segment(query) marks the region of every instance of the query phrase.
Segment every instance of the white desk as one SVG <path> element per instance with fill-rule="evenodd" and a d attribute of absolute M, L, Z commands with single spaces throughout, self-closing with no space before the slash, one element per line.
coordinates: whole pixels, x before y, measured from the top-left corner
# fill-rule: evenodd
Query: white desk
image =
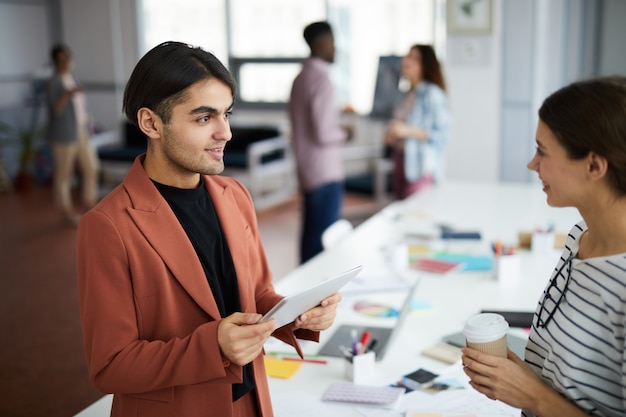
<path fill-rule="evenodd" d="M 401 375 L 421 367 L 437 372 L 450 365 L 422 356 L 420 352 L 438 341 L 442 336 L 460 330 L 467 318 L 484 308 L 508 310 L 534 310 L 538 299 L 556 262 L 557 252 L 540 256 L 523 253 L 520 280 L 504 285 L 487 272 L 459 272 L 446 275 L 422 274 L 397 267 L 397 263 L 391 261 L 402 248 L 403 232 L 419 224 L 444 223 L 459 229 L 480 230 L 484 244 L 496 239 L 512 243 L 517 241 L 517 233 L 521 230 L 531 230 L 552 222 L 557 232 L 567 232 L 581 217 L 573 208 L 550 208 L 546 203 L 544 194 L 538 184 L 489 184 L 454 182 L 447 182 L 436 188 L 425 190 L 409 200 L 394 203 L 363 223 L 330 251 L 322 253 L 281 280 L 276 287 L 279 292 L 288 293 L 318 281 L 331 274 L 362 263 L 365 271 L 380 271 L 396 265 L 395 270 L 408 282 L 417 284 L 411 297 L 432 303 L 432 309 L 426 314 L 408 314 L 389 347 L 383 360 L 377 363 L 375 383 L 383 385 L 397 381 Z M 327 365 L 304 363 L 295 375 L 287 380 L 269 378 L 270 390 L 275 401 L 283 401 L 292 393 L 305 392 L 318 398 L 331 383 L 344 380 L 342 359 L 329 357 Z M 349 303 L 351 296 L 346 296 L 339 311 L 335 326 L 322 334 L 321 344 L 329 338 L 333 329 L 344 323 L 394 325 L 386 319 L 370 319 L 353 312 Z M 109 415 L 110 397 L 106 397 L 78 415 L 84 417 Z M 395 296 L 391 293 L 379 293 L 373 297 L 384 302 Z M 305 350 L 313 354 L 317 345 L 305 344 Z"/>

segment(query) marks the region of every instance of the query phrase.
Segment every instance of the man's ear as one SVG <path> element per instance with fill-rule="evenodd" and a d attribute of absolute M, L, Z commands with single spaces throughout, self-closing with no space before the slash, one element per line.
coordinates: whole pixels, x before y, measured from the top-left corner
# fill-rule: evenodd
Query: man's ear
<path fill-rule="evenodd" d="M 162 128 L 163 124 L 161 119 L 155 112 L 148 108 L 143 107 L 138 110 L 137 114 L 138 126 L 143 133 L 150 139 L 160 139 L 162 136 Z"/>
<path fill-rule="evenodd" d="M 587 173 L 591 179 L 600 179 L 606 176 L 608 169 L 608 162 L 606 158 L 597 154 L 591 151 L 587 157 L 588 161 L 587 166 Z"/>

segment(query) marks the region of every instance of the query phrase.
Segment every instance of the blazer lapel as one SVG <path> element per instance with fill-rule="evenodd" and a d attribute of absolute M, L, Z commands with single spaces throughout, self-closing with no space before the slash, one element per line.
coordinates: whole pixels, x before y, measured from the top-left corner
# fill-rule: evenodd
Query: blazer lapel
<path fill-rule="evenodd" d="M 200 307 L 212 317 L 216 319 L 220 317 L 219 310 L 212 294 L 203 269 L 196 253 L 184 230 L 172 210 L 145 173 L 141 164 L 144 158 L 140 157 L 135 162 L 123 184 L 127 190 L 132 201 L 132 208 L 128 209 L 130 215 L 145 237 L 159 254 L 174 276 Z"/>

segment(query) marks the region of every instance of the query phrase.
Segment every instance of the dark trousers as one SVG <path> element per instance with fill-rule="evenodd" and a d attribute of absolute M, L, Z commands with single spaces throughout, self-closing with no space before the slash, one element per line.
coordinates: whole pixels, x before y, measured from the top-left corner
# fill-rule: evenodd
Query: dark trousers
<path fill-rule="evenodd" d="M 343 182 L 333 182 L 322 186 L 312 191 L 303 193 L 303 213 L 300 252 L 300 257 L 301 263 L 305 262 L 319 253 L 323 250 L 321 238 L 322 234 L 326 228 L 340 218 L 343 195 Z"/>

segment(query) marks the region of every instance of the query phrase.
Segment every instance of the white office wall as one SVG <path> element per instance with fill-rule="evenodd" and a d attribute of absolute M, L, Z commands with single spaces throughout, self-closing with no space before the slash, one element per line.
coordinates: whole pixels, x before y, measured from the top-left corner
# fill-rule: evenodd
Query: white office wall
<path fill-rule="evenodd" d="M 600 51 L 600 55 L 598 73 L 605 75 L 610 75 L 617 74 L 626 75 L 626 48 L 624 44 L 626 40 L 626 1 L 622 0 L 604 0 L 604 9 L 602 15 Z"/>
<path fill-rule="evenodd" d="M 592 71 L 597 39 L 597 16 L 600 3 L 594 0 L 555 0 L 549 1 L 534 0 L 522 2 L 504 2 L 502 18 L 503 32 L 502 102 L 501 107 L 502 115 L 500 165 L 499 181 L 537 181 L 537 175 L 526 168 L 526 164 L 533 157 L 535 146 L 534 139 L 537 120 L 537 112 L 544 99 L 559 88 L 573 81 L 593 75 Z"/>
<path fill-rule="evenodd" d="M 498 175 L 500 144 L 500 106 L 502 53 L 501 0 L 493 0 L 493 23 L 491 33 L 482 35 L 448 35 L 446 56 L 444 69 L 447 77 L 452 128 L 450 140 L 446 149 L 447 158 L 446 171 L 446 178 L 486 181 L 497 181 Z"/>
<path fill-rule="evenodd" d="M 3 57 L 0 64 L 0 109 L 13 106 L 17 103 L 23 104 L 31 93 L 30 77 L 49 61 L 47 7 L 43 4 L 28 3 L 24 4 L 12 3 L 0 3 L 0 48 Z"/>
<path fill-rule="evenodd" d="M 499 173 L 498 178 L 506 181 L 530 179 L 530 174 L 524 164 L 531 152 L 535 120 L 533 114 L 535 90 L 545 82 L 543 74 L 536 71 L 536 62 L 545 52 L 541 41 L 546 37 L 544 33 L 538 34 L 540 27 L 545 27 L 543 13 L 539 13 L 533 0 L 524 2 L 510 2 L 504 5 L 502 20 L 503 28 L 503 53 L 501 111 L 501 120 L 499 164 Z"/>
<path fill-rule="evenodd" d="M 122 110 L 123 87 L 136 62 L 137 51 L 135 10 L 134 2 L 118 0 L 61 0 L 64 39 L 72 48 L 75 58 L 75 77 L 87 84 L 89 111 L 97 123 L 106 129 L 117 129 L 123 119 Z"/>
<path fill-rule="evenodd" d="M 49 61 L 48 37 L 49 31 L 47 8 L 43 2 L 32 1 L 27 3 L 7 2 L 0 2 L 0 48 L 2 55 L 0 62 L 0 121 L 7 123 L 21 130 L 30 128 L 32 121 L 41 122 L 45 114 L 43 107 L 33 105 L 33 88 L 32 79 L 34 75 L 40 73 Z M 3 145 L 0 150 L 5 172 L 12 177 L 17 173 L 19 165 L 20 144 L 15 142 Z"/>

